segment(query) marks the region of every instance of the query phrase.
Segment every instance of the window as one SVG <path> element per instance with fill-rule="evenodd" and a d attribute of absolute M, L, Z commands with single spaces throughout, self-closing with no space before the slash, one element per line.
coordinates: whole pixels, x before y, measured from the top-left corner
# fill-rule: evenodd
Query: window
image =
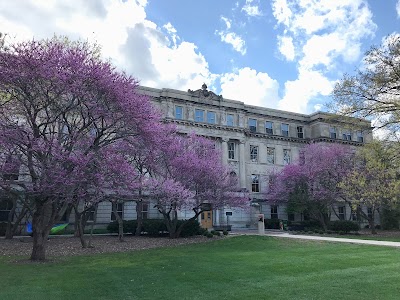
<path fill-rule="evenodd" d="M 267 163 L 270 164 L 275 164 L 275 148 L 273 148 L 267 147 Z"/>
<path fill-rule="evenodd" d="M 228 159 L 235 159 L 235 143 L 233 142 L 228 142 Z"/>
<path fill-rule="evenodd" d="M 178 119 L 183 119 L 183 107 L 181 106 L 175 106 L 175 118 Z"/>
<path fill-rule="evenodd" d="M 352 140 L 351 133 L 350 131 L 344 131 L 342 135 L 342 139 L 344 140 L 348 140 L 350 141 Z"/>
<path fill-rule="evenodd" d="M 141 215 L 142 213 L 142 219 L 148 219 L 149 207 L 149 203 L 147 202 L 142 202 L 142 210 Z"/>
<path fill-rule="evenodd" d="M 363 133 L 362 131 L 358 131 L 357 134 L 357 141 L 361 143 L 363 143 L 364 142 Z"/>
<path fill-rule="evenodd" d="M 253 174 L 252 176 L 251 174 L 252 182 L 252 192 L 258 193 L 259 191 L 260 193 L 260 188 L 259 175 L 257 175 Z"/>
<path fill-rule="evenodd" d="M 249 126 L 249 130 L 252 132 L 256 132 L 257 130 L 257 120 L 255 119 L 250 119 L 248 120 Z"/>
<path fill-rule="evenodd" d="M 195 109 L 195 121 L 198 122 L 204 122 L 204 110 L 199 109 Z"/>
<path fill-rule="evenodd" d="M 278 206 L 276 205 L 271 205 L 270 209 L 271 213 L 271 219 L 278 219 Z"/>
<path fill-rule="evenodd" d="M 335 127 L 331 127 L 329 128 L 330 134 L 330 138 L 332 139 L 336 139 L 337 137 L 337 133 L 336 133 L 337 131 Z"/>
<path fill-rule="evenodd" d="M 85 213 L 85 217 L 87 221 L 89 221 L 93 222 L 94 220 L 95 210 L 95 206 L 91 206 Z"/>
<path fill-rule="evenodd" d="M 258 146 L 250 145 L 250 160 L 253 162 L 257 162 L 258 160 Z"/>
<path fill-rule="evenodd" d="M 119 216 L 123 219 L 124 203 L 117 203 L 117 212 Z M 111 220 L 114 221 L 116 220 L 116 218 L 112 210 L 111 215 Z"/>
<path fill-rule="evenodd" d="M 2 197 L 1 199 L 0 197 L 0 221 L 8 221 L 9 214 L 13 206 L 13 201 L 10 199 L 6 197 Z"/>
<path fill-rule="evenodd" d="M 373 212 L 371 207 L 368 207 L 367 210 L 367 215 L 369 219 L 372 219 L 373 215 Z"/>
<path fill-rule="evenodd" d="M 300 138 L 304 138 L 304 130 L 302 126 L 297 126 L 297 137 Z"/>
<path fill-rule="evenodd" d="M 227 126 L 234 126 L 234 115 L 230 114 L 228 114 L 227 117 Z"/>
<path fill-rule="evenodd" d="M 207 123 L 211 124 L 215 124 L 216 122 L 216 113 L 214 112 L 209 112 L 211 111 L 207 112 Z"/>
<path fill-rule="evenodd" d="M 284 136 L 289 136 L 289 125 L 287 124 L 283 124 L 282 122 L 281 127 L 281 135 Z"/>
<path fill-rule="evenodd" d="M 283 149 L 283 164 L 285 165 L 289 165 L 291 161 L 291 155 L 290 151 L 291 153 L 290 149 Z"/>
<path fill-rule="evenodd" d="M 351 213 L 352 221 L 358 221 L 359 219 L 359 207 L 355 208 L 355 209 L 353 208 L 351 209 Z"/>
<path fill-rule="evenodd" d="M 338 209 L 338 214 L 339 220 L 345 220 L 345 206 L 339 206 Z"/>
<path fill-rule="evenodd" d="M 269 121 L 266 121 L 265 126 L 265 131 L 267 134 L 271 134 L 272 136 L 273 132 L 273 123 Z"/>

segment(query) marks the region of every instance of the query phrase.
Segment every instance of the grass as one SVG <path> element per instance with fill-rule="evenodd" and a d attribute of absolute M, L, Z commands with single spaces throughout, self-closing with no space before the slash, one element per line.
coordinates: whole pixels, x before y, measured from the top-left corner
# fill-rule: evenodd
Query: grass
<path fill-rule="evenodd" d="M 400 271 L 400 249 L 386 247 L 304 241 L 254 236 L 242 236 L 215 241 L 209 243 L 140 251 L 135 252 L 60 258 L 48 263 L 40 264 L 11 262 L 17 258 L 0 258 L 0 299 L 180 299 L 398 299 L 400 292 Z"/>

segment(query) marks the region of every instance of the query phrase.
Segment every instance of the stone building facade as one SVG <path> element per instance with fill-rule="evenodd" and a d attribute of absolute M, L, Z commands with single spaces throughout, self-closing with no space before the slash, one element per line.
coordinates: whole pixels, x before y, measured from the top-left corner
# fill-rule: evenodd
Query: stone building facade
<path fill-rule="evenodd" d="M 283 205 L 272 205 L 265 201 L 268 190 L 268 176 L 272 171 L 281 169 L 287 164 L 294 162 L 298 159 L 300 149 L 309 143 L 319 142 L 347 144 L 351 147 L 358 147 L 372 139 L 370 123 L 364 120 L 350 119 L 346 122 L 334 115 L 320 112 L 307 115 L 248 105 L 243 102 L 226 99 L 208 90 L 205 84 L 200 89 L 184 91 L 169 89 L 159 89 L 144 87 L 140 87 L 140 92 L 149 96 L 154 104 L 163 114 L 167 121 L 175 123 L 183 134 L 193 132 L 200 135 L 209 137 L 215 140 L 216 146 L 221 148 L 223 162 L 228 165 L 238 176 L 241 188 L 246 189 L 250 192 L 250 204 L 248 210 L 226 210 L 214 211 L 208 215 L 202 216 L 202 222 L 209 218 L 213 226 L 228 224 L 237 227 L 250 227 L 254 225 L 256 213 L 263 213 L 266 219 L 283 219 L 302 220 L 303 216 L 299 215 L 288 216 Z M 350 209 L 338 204 L 338 210 L 341 218 L 350 219 Z M 182 212 L 182 218 L 188 217 L 186 212 Z"/>

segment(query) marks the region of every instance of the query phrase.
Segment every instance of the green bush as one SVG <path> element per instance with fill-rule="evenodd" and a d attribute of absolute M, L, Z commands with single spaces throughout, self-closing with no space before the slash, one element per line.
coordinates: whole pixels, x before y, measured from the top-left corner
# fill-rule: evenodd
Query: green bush
<path fill-rule="evenodd" d="M 228 231 L 226 230 L 224 230 L 223 232 L 223 236 L 224 234 L 225 236 L 228 235 Z"/>
<path fill-rule="evenodd" d="M 145 219 L 147 220 L 143 220 L 142 232 L 146 232 L 148 236 L 158 236 L 161 234 L 159 233 L 167 232 L 167 228 L 163 219 Z"/>
<path fill-rule="evenodd" d="M 158 236 L 164 233 L 168 232 L 167 228 L 163 219 L 147 219 L 143 221 L 141 231 L 145 233 L 150 236 Z M 187 237 L 196 235 L 203 234 L 206 230 L 200 227 L 200 225 L 197 220 L 192 220 L 187 222 L 182 229 L 180 237 Z M 124 233 L 130 233 L 135 234 L 137 226 L 137 220 L 131 220 L 127 221 L 123 220 L 123 229 Z M 107 227 L 107 231 L 111 233 L 118 233 L 118 221 L 114 221 L 109 223 Z M 186 220 L 178 220 L 177 225 L 177 229 L 182 223 Z"/>
<path fill-rule="evenodd" d="M 280 220 L 278 219 L 264 219 L 264 223 L 265 229 L 280 229 L 280 224 L 279 226 Z"/>
<path fill-rule="evenodd" d="M 184 226 L 181 232 L 180 237 L 187 237 L 192 236 L 199 235 L 203 234 L 205 229 L 200 227 L 200 225 L 198 221 L 196 220 L 189 220 Z M 180 226 L 186 220 L 179 220 L 178 222 L 178 226 Z"/>
<path fill-rule="evenodd" d="M 212 231 L 212 234 L 216 236 L 220 236 L 221 234 L 221 232 L 217 231 Z"/>
<path fill-rule="evenodd" d="M 137 221 L 135 220 L 128 220 L 130 221 L 123 220 L 123 232 L 126 233 L 130 233 L 134 234 L 136 230 L 137 225 Z M 107 227 L 108 232 L 113 233 L 118 233 L 118 230 L 119 226 L 117 221 L 112 221 L 114 222 L 109 223 Z"/>
<path fill-rule="evenodd" d="M 338 221 L 334 221 L 330 222 L 329 227 L 329 229 L 335 232 L 341 232 L 348 233 L 352 231 L 359 231 L 360 228 L 358 224 L 352 221 L 346 220 L 336 220 Z"/>
<path fill-rule="evenodd" d="M 207 232 L 206 237 L 209 238 L 213 238 L 214 236 L 211 232 Z"/>

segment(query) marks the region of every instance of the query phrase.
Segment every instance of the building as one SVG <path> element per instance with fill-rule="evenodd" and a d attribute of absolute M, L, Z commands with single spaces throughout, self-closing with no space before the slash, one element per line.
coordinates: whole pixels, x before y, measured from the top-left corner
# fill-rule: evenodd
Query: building
<path fill-rule="evenodd" d="M 152 102 L 160 109 L 167 121 L 175 123 L 181 132 L 186 133 L 195 132 L 200 135 L 215 139 L 217 147 L 221 148 L 223 155 L 223 162 L 229 165 L 239 178 L 240 187 L 250 191 L 252 206 L 247 210 L 226 210 L 207 212 L 202 215 L 201 221 L 204 227 L 218 226 L 227 224 L 237 227 L 250 227 L 254 225 L 257 213 L 263 213 L 266 219 L 283 219 L 302 220 L 304 216 L 298 215 L 288 216 L 283 205 L 270 205 L 265 200 L 265 194 L 268 190 L 268 177 L 271 171 L 280 169 L 298 159 L 300 149 L 309 142 L 332 142 L 346 144 L 352 147 L 358 147 L 372 139 L 371 125 L 368 121 L 351 118 L 345 119 L 330 114 L 319 112 L 307 115 L 248 105 L 242 102 L 226 99 L 208 90 L 204 83 L 201 89 L 184 91 L 140 87 L 140 92 L 151 97 Z M 340 218 L 349 219 L 351 213 L 349 208 L 339 204 L 337 209 Z M 356 120 L 358 129 L 353 126 Z M 185 218 L 185 211 L 181 217 Z"/>
<path fill-rule="evenodd" d="M 204 83 L 201 89 L 184 91 L 169 89 L 158 89 L 146 87 L 139 87 L 139 92 L 149 96 L 154 104 L 163 113 L 166 120 L 175 123 L 182 133 L 196 132 L 197 134 L 213 138 L 217 147 L 221 148 L 223 155 L 223 162 L 231 167 L 232 171 L 238 176 L 241 188 L 250 192 L 249 209 L 229 209 L 207 212 L 203 213 L 200 220 L 202 225 L 208 228 L 229 225 L 236 227 L 250 227 L 255 226 L 257 213 L 263 213 L 266 219 L 289 219 L 299 221 L 305 218 L 301 215 L 287 215 L 284 205 L 271 205 L 265 201 L 265 195 L 268 191 L 268 176 L 274 170 L 278 170 L 298 159 L 300 149 L 308 143 L 315 142 L 323 142 L 342 143 L 354 147 L 360 146 L 372 139 L 370 123 L 364 120 L 348 118 L 349 122 L 330 114 L 319 112 L 307 115 L 248 105 L 240 101 L 226 99 L 208 90 Z M 110 202 L 99 202 L 96 222 L 101 226 L 114 220 Z M 132 201 L 118 203 L 118 212 L 124 220 L 136 219 L 136 203 Z M 144 204 L 142 214 L 144 218 L 162 218 L 158 211 L 149 202 Z M 352 216 L 348 207 L 338 204 L 337 211 L 340 219 L 348 219 Z M 6 221 L 10 207 L 10 202 L 4 202 L 0 206 L 0 221 Z M 192 216 L 192 212 L 182 211 L 180 217 L 184 219 Z M 74 218 L 72 213 L 67 221 L 73 224 Z M 357 129 L 353 126 L 355 120 L 358 124 Z"/>

